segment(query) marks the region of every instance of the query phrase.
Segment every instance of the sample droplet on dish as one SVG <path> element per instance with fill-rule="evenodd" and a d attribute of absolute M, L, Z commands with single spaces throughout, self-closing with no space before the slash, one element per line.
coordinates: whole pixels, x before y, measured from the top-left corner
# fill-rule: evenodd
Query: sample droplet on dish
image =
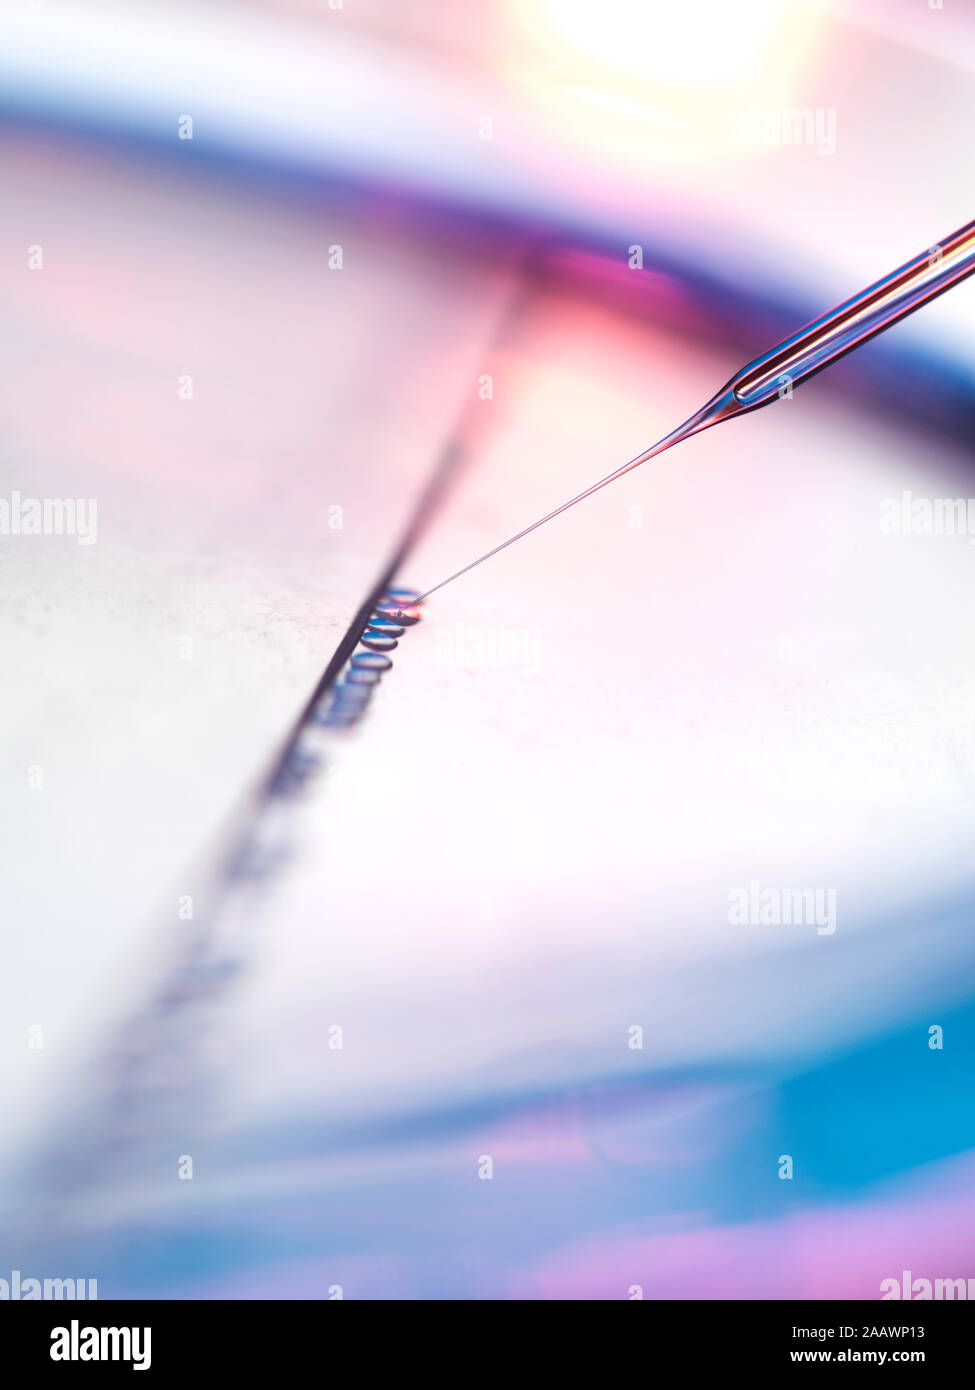
<path fill-rule="evenodd" d="M 395 600 L 388 603 L 384 602 L 377 606 L 374 620 L 390 622 L 404 626 L 411 626 L 418 622 L 422 616 L 420 608 L 416 606 L 401 607 Z"/>
<path fill-rule="evenodd" d="M 380 652 L 357 652 L 351 657 L 350 664 L 353 670 L 370 670 L 380 672 L 390 669 L 392 665 L 391 659 Z"/>
<path fill-rule="evenodd" d="M 360 639 L 361 645 L 374 652 L 387 652 L 393 650 L 399 645 L 396 637 L 388 635 L 373 628 L 367 628 Z"/>
<path fill-rule="evenodd" d="M 371 690 L 368 685 L 356 684 L 351 685 L 343 683 L 336 687 L 334 693 L 335 704 L 346 705 L 364 706 L 370 698 Z"/>
<path fill-rule="evenodd" d="M 320 722 L 326 727 L 349 727 L 358 721 L 362 710 L 353 706 L 347 707 L 339 706 L 329 711 Z"/>

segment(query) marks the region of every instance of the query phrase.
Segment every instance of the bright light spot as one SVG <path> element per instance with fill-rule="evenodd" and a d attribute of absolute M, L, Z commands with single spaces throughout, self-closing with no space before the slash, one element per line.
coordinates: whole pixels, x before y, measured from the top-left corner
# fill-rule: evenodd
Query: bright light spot
<path fill-rule="evenodd" d="M 540 39 L 546 29 L 548 38 L 575 50 L 591 62 L 640 79 L 677 84 L 706 84 L 725 80 L 738 83 L 760 69 L 768 46 L 774 39 L 784 12 L 781 0 L 673 0 L 653 5 L 626 0 L 537 0 L 537 21 L 531 25 Z"/>
<path fill-rule="evenodd" d="M 567 85 L 561 89 L 569 96 L 614 114 L 642 121 L 672 131 L 687 131 L 688 122 L 679 118 L 671 111 L 650 106 L 645 103 L 613 93 Z"/>

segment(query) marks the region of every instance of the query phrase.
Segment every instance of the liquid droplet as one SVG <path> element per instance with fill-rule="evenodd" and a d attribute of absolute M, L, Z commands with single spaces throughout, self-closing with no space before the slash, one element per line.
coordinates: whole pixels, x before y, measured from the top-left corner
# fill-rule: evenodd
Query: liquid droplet
<path fill-rule="evenodd" d="M 361 644 L 374 652 L 383 652 L 392 650 L 398 646 L 397 638 L 371 628 L 367 628 L 360 639 Z"/>
<path fill-rule="evenodd" d="M 419 607 L 400 607 L 395 604 L 383 603 L 377 606 L 375 617 L 381 621 L 390 621 L 405 626 L 411 626 L 420 620 L 422 614 Z"/>
<path fill-rule="evenodd" d="M 395 586 L 387 589 L 383 596 L 383 602 L 395 603 L 399 606 L 411 606 L 420 596 L 419 591 L 408 587 Z"/>
<path fill-rule="evenodd" d="M 299 748 L 293 748 L 278 773 L 275 783 L 276 791 L 287 793 L 297 791 L 310 776 L 320 768 L 320 758 L 316 755 Z"/>
<path fill-rule="evenodd" d="M 336 687 L 334 694 L 334 704 L 340 706 L 347 706 L 364 707 L 371 695 L 371 688 L 367 685 L 351 685 L 343 684 Z"/>
<path fill-rule="evenodd" d="M 352 706 L 337 706 L 328 712 L 320 722 L 326 727 L 349 727 L 356 723 L 360 717 L 363 709 Z"/>
<path fill-rule="evenodd" d="M 317 724 L 326 727 L 347 726 L 357 721 L 367 709 L 371 688 L 367 686 L 337 688 L 332 699 L 328 704 L 317 709 L 314 717 Z M 357 692 L 361 692 L 361 698 L 352 698 Z"/>
<path fill-rule="evenodd" d="M 392 665 L 391 659 L 380 652 L 356 652 L 351 658 L 352 671 L 365 670 L 380 672 L 390 669 Z"/>
<path fill-rule="evenodd" d="M 347 673 L 346 681 L 352 684 L 373 685 L 379 682 L 381 674 L 380 672 L 366 668 L 354 668 Z"/>
<path fill-rule="evenodd" d="M 392 622 L 381 619 L 372 619 L 366 631 L 368 632 L 378 632 L 390 637 L 398 638 L 403 635 L 404 630 L 402 626 Z"/>

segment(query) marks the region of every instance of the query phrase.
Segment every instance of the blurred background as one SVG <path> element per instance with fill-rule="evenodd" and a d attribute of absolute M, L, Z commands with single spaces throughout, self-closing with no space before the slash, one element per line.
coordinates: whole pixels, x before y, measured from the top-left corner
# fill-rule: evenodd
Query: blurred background
<path fill-rule="evenodd" d="M 527 1298 L 877 1298 L 887 1277 L 973 1278 L 975 956 L 971 940 L 973 792 L 972 534 L 890 530 L 914 499 L 966 499 L 972 490 L 975 289 L 966 283 L 772 408 L 699 437 L 627 477 L 429 600 L 354 729 L 324 728 L 319 717 L 371 604 L 393 578 L 422 590 L 669 432 L 759 351 L 969 221 L 967 128 L 975 13 L 913 0 L 625 3 L 621 0 L 210 0 L 206 3 L 0 0 L 2 498 L 89 500 L 92 534 L 0 534 L 6 664 L 2 711 L 5 967 L 0 974 L 0 1276 L 97 1278 L 100 1297 Z M 835 929 L 731 920 L 730 900 L 751 886 L 832 894 Z"/>

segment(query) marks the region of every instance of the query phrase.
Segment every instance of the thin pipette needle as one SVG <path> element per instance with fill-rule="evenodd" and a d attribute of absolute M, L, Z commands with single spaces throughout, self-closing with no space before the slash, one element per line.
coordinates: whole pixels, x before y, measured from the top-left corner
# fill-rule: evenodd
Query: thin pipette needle
<path fill-rule="evenodd" d="M 686 436 L 687 425 L 683 425 L 627 463 L 518 532 L 451 575 L 412 601 L 413 604 L 421 602 L 433 593 L 527 535 L 569 508 L 678 442 Z"/>
<path fill-rule="evenodd" d="M 412 602 L 418 603 L 646 461 L 699 432 L 732 417 L 754 410 L 790 393 L 794 387 L 975 272 L 975 220 L 888 275 L 747 364 L 693 416 L 644 452 L 433 586 Z"/>

